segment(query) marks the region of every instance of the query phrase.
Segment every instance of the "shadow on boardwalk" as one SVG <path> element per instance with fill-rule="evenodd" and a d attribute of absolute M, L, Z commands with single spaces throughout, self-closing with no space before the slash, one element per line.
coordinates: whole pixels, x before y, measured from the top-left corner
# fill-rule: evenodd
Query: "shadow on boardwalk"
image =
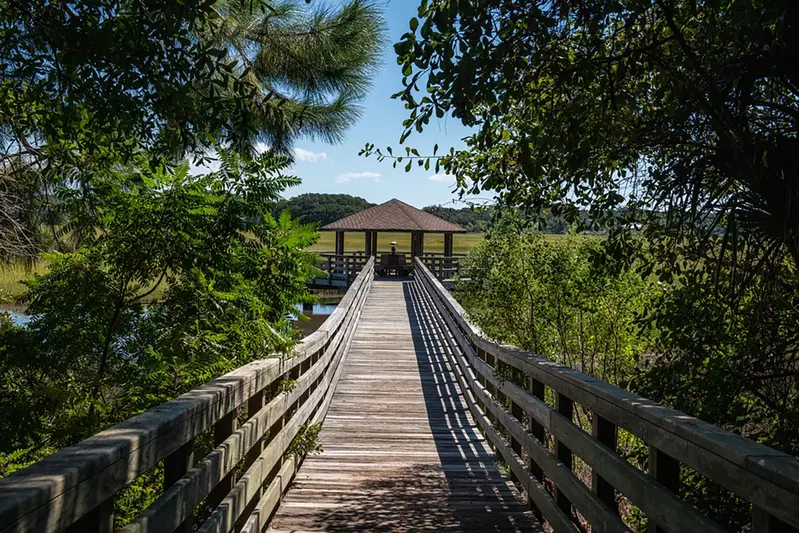
<path fill-rule="evenodd" d="M 274 531 L 541 531 L 505 475 L 501 473 L 470 416 L 429 313 L 428 303 L 411 280 L 381 280 L 373 289 L 344 371 L 345 377 L 336 392 L 336 413 L 327 420 L 321 436 L 327 451 L 307 460 L 270 530 Z"/>

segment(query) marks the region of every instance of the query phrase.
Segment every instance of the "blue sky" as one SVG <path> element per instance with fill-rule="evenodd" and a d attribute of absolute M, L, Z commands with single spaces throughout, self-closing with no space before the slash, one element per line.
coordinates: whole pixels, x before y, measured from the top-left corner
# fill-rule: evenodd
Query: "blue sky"
<path fill-rule="evenodd" d="M 368 141 L 379 147 L 391 146 L 396 148 L 402 131 L 402 122 L 408 115 L 401 101 L 391 99 L 391 95 L 402 89 L 402 77 L 392 46 L 408 28 L 409 21 L 417 12 L 419 0 L 392 0 L 379 2 L 387 21 L 388 36 L 383 52 L 381 65 L 368 98 L 363 103 L 363 114 L 359 122 L 350 128 L 343 143 L 332 145 L 300 139 L 296 144 L 294 173 L 303 180 L 302 185 L 287 191 L 286 197 L 308 192 L 331 193 L 344 193 L 360 196 L 372 202 L 380 203 L 395 197 L 418 207 L 435 204 L 445 204 L 458 198 L 452 192 L 455 180 L 441 175 L 435 180 L 430 179 L 436 172 L 417 167 L 407 174 L 403 168 L 394 169 L 389 161 L 380 162 L 373 158 L 358 157 L 358 153 Z M 437 142 L 440 152 L 448 150 L 450 146 L 463 147 L 462 140 L 469 132 L 457 119 L 446 117 L 436 122 L 432 120 L 423 134 L 414 133 L 405 143 L 418 149 L 422 153 L 432 153 L 432 148 Z"/>

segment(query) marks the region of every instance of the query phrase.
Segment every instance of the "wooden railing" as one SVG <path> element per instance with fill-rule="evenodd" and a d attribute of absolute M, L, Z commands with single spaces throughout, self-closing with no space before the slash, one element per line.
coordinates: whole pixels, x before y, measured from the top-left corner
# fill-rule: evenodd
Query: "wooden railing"
<path fill-rule="evenodd" d="M 350 254 L 338 255 L 334 253 L 318 253 L 324 261 L 316 266 L 327 274 L 326 278 L 315 280 L 315 285 L 326 285 L 347 287 L 357 276 L 370 259 L 370 257 L 363 254 Z"/>
<path fill-rule="evenodd" d="M 289 446 L 307 424 L 319 424 L 324 419 L 340 373 L 341 365 L 372 282 L 374 261 L 369 260 L 335 311 L 319 329 L 300 343 L 291 357 L 272 357 L 252 362 L 220 378 L 46 458 L 32 466 L 0 480 L 0 530 L 4 533 L 74 531 L 109 532 L 114 530 L 113 504 L 116 494 L 140 476 L 163 463 L 163 494 L 122 530 L 126 532 L 228 532 L 234 530 L 257 533 L 262 529 L 303 459 L 292 454 Z M 214 450 L 194 464 L 194 441 L 206 431 L 213 431 Z M 210 512 L 205 519 L 195 518 L 194 512 L 202 502 Z M 237 428 L 238 419 L 247 419 Z"/>
<path fill-rule="evenodd" d="M 442 254 L 426 254 L 419 256 L 422 262 L 427 268 L 437 279 L 442 280 L 452 279 L 457 275 L 461 274 L 461 268 L 460 263 L 466 254 L 458 254 L 450 256 L 446 256 Z"/>
<path fill-rule="evenodd" d="M 690 468 L 752 504 L 752 530 L 756 532 L 796 531 L 799 526 L 799 463 L 797 459 L 578 372 L 512 347 L 499 345 L 488 340 L 467 319 L 463 309 L 424 265 L 417 260 L 416 276 L 427 296 L 428 310 L 442 344 L 448 347 L 447 353 L 472 414 L 489 441 L 509 466 L 514 480 L 525 489 L 536 513 L 550 524 L 555 532 L 576 532 L 574 509 L 591 525 L 592 531 L 618 532 L 629 531 L 619 516 L 618 494 L 624 495 L 648 517 L 648 532 L 720 532 L 725 530 L 680 497 L 680 468 Z M 636 467 L 616 452 L 618 427 L 624 429 L 650 446 L 647 472 Z M 572 421 L 577 404 L 592 414 L 590 434 Z M 590 482 L 584 482 L 574 473 L 574 457 L 578 457 L 591 469 Z M 520 380 L 509 378 L 509 374 L 524 377 Z M 554 398 L 553 406 L 544 398 Z"/>

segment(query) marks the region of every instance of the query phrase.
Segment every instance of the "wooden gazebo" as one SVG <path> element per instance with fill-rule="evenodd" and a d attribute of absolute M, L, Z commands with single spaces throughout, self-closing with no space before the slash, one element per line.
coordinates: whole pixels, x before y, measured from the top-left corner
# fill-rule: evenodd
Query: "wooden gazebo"
<path fill-rule="evenodd" d="M 365 237 L 364 250 L 367 256 L 372 255 L 377 255 L 377 236 L 379 232 L 407 232 L 411 234 L 411 256 L 415 257 L 424 255 L 424 234 L 429 233 L 444 233 L 444 256 L 453 256 L 453 234 L 458 233 L 466 233 L 465 229 L 458 225 L 451 223 L 396 199 L 387 202 L 367 209 L 322 227 L 321 231 L 336 231 L 335 248 L 336 255 L 344 255 L 344 238 L 345 232 L 363 232 Z"/>

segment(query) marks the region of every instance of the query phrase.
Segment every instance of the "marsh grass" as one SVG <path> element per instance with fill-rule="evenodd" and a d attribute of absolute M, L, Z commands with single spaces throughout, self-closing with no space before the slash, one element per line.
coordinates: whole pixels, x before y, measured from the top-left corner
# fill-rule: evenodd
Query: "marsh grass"
<path fill-rule="evenodd" d="M 390 242 L 397 241 L 397 252 L 410 253 L 411 245 L 411 233 L 393 232 L 378 232 L 378 251 L 390 251 Z M 466 253 L 474 246 L 484 240 L 484 234 L 480 233 L 454 234 L 453 247 L 453 253 Z M 365 243 L 364 232 L 347 232 L 345 236 L 345 251 L 363 251 Z M 443 253 L 444 234 L 426 234 L 424 240 L 424 251 L 431 253 Z M 310 248 L 314 251 L 333 251 L 335 247 L 335 232 L 321 232 L 319 241 Z"/>

